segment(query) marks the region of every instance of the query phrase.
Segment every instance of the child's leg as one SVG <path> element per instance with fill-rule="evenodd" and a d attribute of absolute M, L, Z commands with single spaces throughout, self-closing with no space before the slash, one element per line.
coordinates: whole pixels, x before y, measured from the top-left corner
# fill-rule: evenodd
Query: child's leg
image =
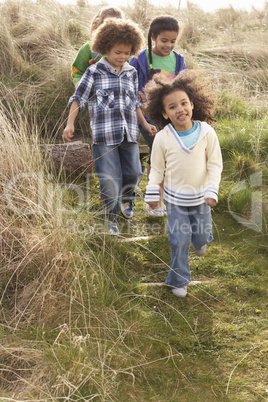
<path fill-rule="evenodd" d="M 188 209 L 190 208 L 177 206 L 166 202 L 167 207 L 168 223 L 168 229 L 169 241 L 171 248 L 171 263 L 169 272 L 165 283 L 172 288 L 181 288 L 188 285 L 191 280 L 191 277 L 189 263 L 189 249 L 191 241 L 191 227 Z"/>
<path fill-rule="evenodd" d="M 147 144 L 149 148 L 149 153 L 151 154 L 153 143 L 155 137 L 154 136 L 150 136 L 148 131 L 147 131 L 141 126 L 139 126 L 140 131 Z M 156 208 L 154 209 L 161 209 L 165 210 L 165 205 L 163 201 L 164 197 L 163 182 L 160 185 L 159 191 L 160 199 Z M 147 161 L 147 181 L 149 180 L 149 176 L 151 168 L 150 154 L 149 157 Z M 153 124 L 152 122 L 149 123 Z"/>
<path fill-rule="evenodd" d="M 106 212 L 108 219 L 115 220 L 118 213 L 120 209 L 120 196 L 122 188 L 122 175 L 120 158 L 119 153 L 119 145 L 108 146 L 104 144 L 105 145 L 99 145 L 93 144 L 93 148 L 94 166 L 96 173 L 100 182 L 100 192 L 101 198 L 105 205 Z"/>
<path fill-rule="evenodd" d="M 193 207 L 195 212 L 190 215 L 190 219 L 192 232 L 192 238 L 191 240 L 193 245 L 196 250 L 199 250 L 205 245 L 213 240 L 212 231 L 211 233 L 212 228 L 212 224 L 211 209 L 209 205 L 208 207 L 205 203 L 195 207 Z"/>
<path fill-rule="evenodd" d="M 130 202 L 134 201 L 135 197 L 135 190 L 142 178 L 144 173 L 144 169 L 141 165 L 139 153 L 139 148 L 137 143 L 129 142 L 125 139 L 120 145 L 119 150 L 120 160 L 122 172 L 122 202 Z"/>
<path fill-rule="evenodd" d="M 148 144 L 150 155 L 151 153 L 152 147 L 154 139 L 154 136 L 150 136 L 148 131 L 144 129 L 141 125 L 139 125 L 139 129 L 143 137 L 146 142 L 147 146 Z M 149 156 L 148 162 L 150 165 L 150 158 Z M 153 123 L 149 121 L 150 124 L 154 124 Z"/>

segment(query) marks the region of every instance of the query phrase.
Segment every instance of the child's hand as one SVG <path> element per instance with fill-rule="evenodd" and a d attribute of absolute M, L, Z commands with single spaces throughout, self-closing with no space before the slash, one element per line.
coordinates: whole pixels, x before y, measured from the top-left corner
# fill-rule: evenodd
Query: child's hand
<path fill-rule="evenodd" d="M 212 198 L 205 198 L 205 203 L 211 207 L 212 207 L 212 208 L 216 206 L 217 204 L 216 200 Z"/>
<path fill-rule="evenodd" d="M 158 207 L 159 202 L 148 202 L 147 204 L 149 205 L 151 209 L 157 209 Z"/>
<path fill-rule="evenodd" d="M 143 102 L 147 101 L 146 100 L 146 97 L 144 93 L 140 91 L 139 92 L 139 99 Z"/>
<path fill-rule="evenodd" d="M 70 124 L 67 124 L 67 125 L 64 130 L 63 133 L 62 137 L 64 141 L 71 142 L 71 140 L 73 137 L 74 129 L 74 125 Z"/>
<path fill-rule="evenodd" d="M 155 126 L 148 123 L 147 123 L 144 128 L 145 128 L 146 131 L 148 131 L 150 136 L 155 136 L 157 132 L 157 130 Z"/>

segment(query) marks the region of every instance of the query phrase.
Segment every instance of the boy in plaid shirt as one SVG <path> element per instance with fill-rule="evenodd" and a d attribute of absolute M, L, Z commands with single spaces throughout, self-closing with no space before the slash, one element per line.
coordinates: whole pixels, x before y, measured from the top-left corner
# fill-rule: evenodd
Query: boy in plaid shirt
<path fill-rule="evenodd" d="M 82 78 L 74 94 L 69 101 L 70 109 L 66 127 L 63 132 L 63 139 L 70 142 L 73 136 L 75 119 L 79 112 L 83 111 L 86 103 L 88 103 L 89 115 L 93 141 L 93 154 L 95 170 L 100 182 L 101 197 L 105 205 L 106 215 L 109 221 L 109 233 L 118 235 L 117 215 L 121 208 L 122 213 L 128 220 L 133 214 L 134 191 L 143 174 L 139 156 L 138 140 L 139 140 L 138 122 L 154 136 L 157 129 L 146 121 L 140 108 L 138 97 L 138 77 L 136 69 L 128 64 L 127 60 L 142 48 L 142 35 L 137 25 L 129 21 L 107 19 L 96 31 L 92 45 L 92 49 L 97 52 L 106 55 L 97 63 L 88 68 Z"/>

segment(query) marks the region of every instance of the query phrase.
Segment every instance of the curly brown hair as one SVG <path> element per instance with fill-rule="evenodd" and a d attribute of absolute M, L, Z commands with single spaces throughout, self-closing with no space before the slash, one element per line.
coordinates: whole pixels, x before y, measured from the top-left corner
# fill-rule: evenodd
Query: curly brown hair
<path fill-rule="evenodd" d="M 163 102 L 164 97 L 177 90 L 184 91 L 188 96 L 190 100 L 194 105 L 193 114 L 192 118 L 195 120 L 206 121 L 208 124 L 216 121 L 215 116 L 216 96 L 212 91 L 210 83 L 199 71 L 189 70 L 183 70 L 171 81 L 167 81 L 165 77 L 161 73 L 154 75 L 153 79 L 147 83 L 144 89 L 148 101 L 143 108 L 147 117 L 148 117 L 161 129 L 171 121 L 166 119 L 162 116 L 164 111 Z"/>
<path fill-rule="evenodd" d="M 92 49 L 98 53 L 105 55 L 112 47 L 118 44 L 131 45 L 131 55 L 136 55 L 141 49 L 143 45 L 143 37 L 142 33 L 137 24 L 136 24 L 129 20 L 111 19 L 105 19 L 104 23 L 96 30 L 93 40 L 91 44 Z"/>

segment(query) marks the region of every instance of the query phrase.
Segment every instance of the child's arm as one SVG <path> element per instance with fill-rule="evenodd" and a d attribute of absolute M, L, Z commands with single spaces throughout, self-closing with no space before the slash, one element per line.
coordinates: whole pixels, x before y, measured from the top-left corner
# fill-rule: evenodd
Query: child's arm
<path fill-rule="evenodd" d="M 74 123 L 77 116 L 79 112 L 79 107 L 78 103 L 74 100 L 70 108 L 68 118 L 67 123 L 62 136 L 65 141 L 70 142 L 73 137 L 74 129 Z"/>
<path fill-rule="evenodd" d="M 163 138 L 160 131 L 155 138 L 152 149 L 151 158 L 151 168 L 149 176 L 149 180 L 146 187 L 145 202 L 149 204 L 152 209 L 156 208 L 158 205 L 160 200 L 160 196 L 159 189 L 162 182 L 164 178 L 166 165 L 165 154 L 165 148 Z"/>
<path fill-rule="evenodd" d="M 218 190 L 220 182 L 222 169 L 223 165 L 222 164 L 222 158 L 220 146 L 217 136 L 213 128 L 207 135 L 207 142 L 206 155 L 207 161 L 208 181 L 208 185 L 205 192 L 205 203 L 211 207 L 215 207 L 218 201 Z"/>
<path fill-rule="evenodd" d="M 142 112 L 140 107 L 138 107 L 136 111 L 137 111 L 137 117 L 139 122 L 146 131 L 148 131 L 150 136 L 154 136 L 157 132 L 157 130 L 155 126 L 148 123 L 144 117 L 143 113 Z"/>
<path fill-rule="evenodd" d="M 83 77 L 74 94 L 69 100 L 68 106 L 70 108 L 66 126 L 63 132 L 62 136 L 64 140 L 70 142 L 73 137 L 74 129 L 74 123 L 78 113 L 83 111 L 90 98 L 92 89 L 94 85 L 94 80 L 91 73 L 90 69 L 87 69 L 83 76 Z"/>

